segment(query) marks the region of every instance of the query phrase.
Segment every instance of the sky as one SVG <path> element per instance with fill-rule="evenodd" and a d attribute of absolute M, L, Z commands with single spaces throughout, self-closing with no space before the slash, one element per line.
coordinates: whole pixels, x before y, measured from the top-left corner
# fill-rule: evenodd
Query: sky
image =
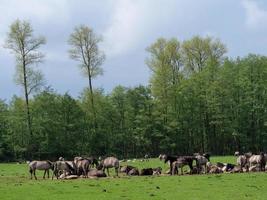
<path fill-rule="evenodd" d="M 23 89 L 14 83 L 15 66 L 15 56 L 7 49 L 3 48 L 10 25 L 16 19 L 29 21 L 33 27 L 35 36 L 41 35 L 46 37 L 47 43 L 39 50 L 46 54 L 45 61 L 38 66 L 44 74 L 47 84 L 62 94 L 66 92 L 77 98 L 88 83 L 87 78 L 82 75 L 77 62 L 70 59 L 67 52 L 69 48 L 67 41 L 76 26 L 83 25 L 89 26 L 99 35 L 103 36 L 103 41 L 100 45 L 100 49 L 105 52 L 106 60 L 102 66 L 104 74 L 96 78 L 93 82 L 94 87 L 102 88 L 108 93 L 118 85 L 133 87 L 142 84 L 146 86 L 149 82 L 150 72 L 145 63 L 148 53 L 145 49 L 160 37 L 171 38 L 176 37 L 180 42 L 196 35 L 218 38 L 227 46 L 229 57 L 245 56 L 250 53 L 267 55 L 267 0 L 262 0 L 134 0 L 7 0 L 0 0 L 0 98 L 9 101 L 13 95 L 23 95 Z"/>

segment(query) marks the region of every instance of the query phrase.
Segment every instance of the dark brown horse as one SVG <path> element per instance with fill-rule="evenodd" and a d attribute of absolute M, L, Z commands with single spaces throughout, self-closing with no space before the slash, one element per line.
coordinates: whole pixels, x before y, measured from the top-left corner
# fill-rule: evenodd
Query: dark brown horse
<path fill-rule="evenodd" d="M 163 162 L 167 163 L 169 161 L 170 166 L 170 170 L 171 174 L 176 170 L 173 170 L 173 163 L 179 160 L 179 162 L 177 164 L 180 166 L 188 165 L 190 169 L 190 173 L 193 169 L 193 163 L 194 159 L 196 162 L 196 158 L 193 156 L 165 156 L 165 161 Z"/>
<path fill-rule="evenodd" d="M 178 169 L 181 168 L 181 174 L 183 174 L 183 167 L 186 165 L 188 165 L 190 169 L 190 174 L 192 173 L 193 169 L 193 161 L 197 159 L 193 156 L 181 156 L 177 158 L 177 160 L 172 163 L 171 173 L 172 175 L 177 174 L 178 174 Z"/>

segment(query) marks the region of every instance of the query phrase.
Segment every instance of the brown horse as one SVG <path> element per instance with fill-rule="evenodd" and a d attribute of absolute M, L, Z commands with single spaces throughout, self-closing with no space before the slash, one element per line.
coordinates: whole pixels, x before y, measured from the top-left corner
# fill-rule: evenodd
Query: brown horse
<path fill-rule="evenodd" d="M 47 160 L 48 161 L 33 161 L 29 163 L 29 171 L 31 175 L 31 179 L 32 179 L 32 175 L 33 173 L 35 178 L 37 181 L 37 178 L 35 172 L 37 170 L 44 170 L 43 180 L 44 178 L 45 180 L 45 176 L 47 172 L 47 178 L 49 178 L 49 169 L 52 169 L 53 171 L 54 166 L 52 162 Z"/>
<path fill-rule="evenodd" d="M 81 157 L 75 157 L 74 159 L 74 163 L 76 167 L 77 173 L 77 175 L 81 175 L 81 174 L 85 176 L 86 178 L 88 173 L 90 163 L 92 163 L 89 160 Z"/>
<path fill-rule="evenodd" d="M 114 166 L 116 174 L 118 177 L 119 164 L 119 160 L 117 158 L 113 157 L 108 157 L 106 158 L 102 161 L 101 162 L 98 167 L 98 169 L 103 169 L 104 173 L 106 168 L 107 169 L 107 173 L 109 177 L 109 168 L 113 168 Z"/>
<path fill-rule="evenodd" d="M 265 157 L 264 153 L 260 153 L 260 155 L 253 155 L 249 158 L 248 162 L 249 160 L 249 165 L 250 167 L 254 165 L 259 165 L 260 171 L 265 171 L 266 160 Z"/>

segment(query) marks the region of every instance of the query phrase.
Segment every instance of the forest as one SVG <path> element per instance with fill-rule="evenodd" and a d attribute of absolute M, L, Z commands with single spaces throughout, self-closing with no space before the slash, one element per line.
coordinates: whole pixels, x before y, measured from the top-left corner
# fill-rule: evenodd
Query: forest
<path fill-rule="evenodd" d="M 81 92 L 79 97 L 72 97 L 69 93 L 62 94 L 57 92 L 46 82 L 41 70 L 37 67 L 38 63 L 45 61 L 45 55 L 39 50 L 46 42 L 44 36 L 36 36 L 30 22 L 17 20 L 10 27 L 10 31 L 7 35 L 5 46 L 0 48 L 6 48 L 14 55 L 17 65 L 12 67 L 16 67 L 15 82 L 23 91 L 23 96 L 14 95 L 10 100 L 0 99 L 0 161 L 12 161 L 38 159 L 55 159 L 61 156 L 68 158 L 80 155 L 88 155 L 101 156 L 112 155 L 122 158 L 142 157 L 146 154 L 157 156 L 161 153 L 180 155 L 187 155 L 197 152 L 209 152 L 213 155 L 229 155 L 238 150 L 242 152 L 249 151 L 255 152 L 266 151 L 267 143 L 267 56 L 261 55 L 249 54 L 243 57 L 232 58 L 227 56 L 227 47 L 217 38 L 196 36 L 180 42 L 177 38 L 160 38 L 146 48 L 147 57 L 144 61 L 150 70 L 150 78 L 148 84 L 131 87 L 118 86 L 108 93 L 101 88 L 94 88 L 94 78 L 104 74 L 101 66 L 105 60 L 105 55 L 99 48 L 102 38 L 87 26 L 77 26 L 69 38 L 69 57 L 77 62 L 77 70 L 82 70 L 88 83 Z"/>

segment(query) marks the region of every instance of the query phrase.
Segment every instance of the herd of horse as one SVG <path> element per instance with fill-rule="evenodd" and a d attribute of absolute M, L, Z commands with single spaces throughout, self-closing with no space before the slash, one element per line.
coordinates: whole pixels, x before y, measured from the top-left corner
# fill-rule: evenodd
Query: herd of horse
<path fill-rule="evenodd" d="M 46 175 L 49 179 L 49 170 L 53 170 L 52 179 L 55 177 L 58 179 L 73 179 L 81 177 L 85 178 L 100 177 L 105 177 L 110 176 L 109 169 L 114 168 L 117 177 L 119 172 L 130 176 L 162 175 L 162 167 L 152 168 L 144 168 L 140 170 L 136 167 L 129 165 L 120 166 L 121 161 L 120 161 L 115 157 L 108 157 L 104 159 L 97 159 L 94 157 L 76 157 L 72 160 L 66 160 L 61 156 L 56 162 L 52 162 L 48 160 L 42 161 L 33 161 L 29 162 L 29 171 L 32 179 L 33 175 L 36 180 L 36 170 L 43 170 L 44 172 L 43 179 Z M 213 165 L 210 161 L 210 154 L 206 153 L 202 154 L 196 153 L 190 156 L 175 156 L 163 154 L 159 154 L 159 159 L 169 164 L 169 170 L 164 173 L 165 174 L 175 175 L 179 173 L 179 168 L 181 176 L 184 174 L 183 167 L 188 165 L 189 169 L 188 174 L 204 174 L 208 173 L 213 174 L 228 172 L 229 173 L 265 171 L 267 168 L 266 164 L 267 158 L 267 154 L 261 153 L 257 155 L 250 153 L 239 154 L 241 153 L 235 151 L 236 160 L 236 164 L 218 162 Z M 147 154 L 142 162 L 148 160 Z"/>

